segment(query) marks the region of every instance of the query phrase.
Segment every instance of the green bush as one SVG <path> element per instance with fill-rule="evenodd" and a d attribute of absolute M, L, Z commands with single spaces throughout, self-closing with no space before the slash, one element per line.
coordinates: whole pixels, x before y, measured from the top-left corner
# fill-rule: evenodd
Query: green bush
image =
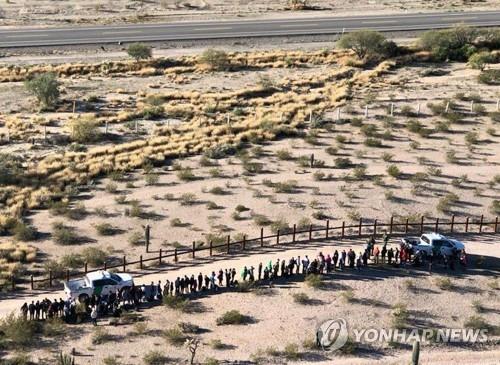
<path fill-rule="evenodd" d="M 495 62 L 495 58 L 492 53 L 485 51 L 481 52 L 475 53 L 470 56 L 468 60 L 469 65 L 474 69 L 478 69 L 482 71 L 484 70 L 487 64 L 493 63 Z"/>
<path fill-rule="evenodd" d="M 190 308 L 190 303 L 189 299 L 186 298 L 181 296 L 164 296 L 163 299 L 163 304 L 169 308 L 183 312 L 189 312 Z"/>
<path fill-rule="evenodd" d="M 166 329 L 163 333 L 163 335 L 169 344 L 179 347 L 183 345 L 186 341 L 188 337 L 181 329 L 177 327 L 172 327 L 174 328 Z"/>
<path fill-rule="evenodd" d="M 421 48 L 432 53 L 433 57 L 437 60 L 445 60 L 447 59 L 463 61 L 467 60 L 476 50 L 475 44 L 473 44 L 477 37 L 478 33 L 476 29 L 463 26 L 458 26 L 452 29 L 442 30 L 432 30 L 422 34 L 419 41 Z"/>
<path fill-rule="evenodd" d="M 351 160 L 349 158 L 339 157 L 334 160 L 335 167 L 339 169 L 344 169 L 349 168 L 352 164 Z"/>
<path fill-rule="evenodd" d="M 225 51 L 216 50 L 211 48 L 204 51 L 200 57 L 200 61 L 204 64 L 208 65 L 212 70 L 222 71 L 227 69 L 230 64 L 228 56 Z"/>
<path fill-rule="evenodd" d="M 251 322 L 251 318 L 248 316 L 241 314 L 239 311 L 235 310 L 231 310 L 226 312 L 216 319 L 216 324 L 219 325 L 239 325 L 246 324 Z"/>
<path fill-rule="evenodd" d="M 59 89 L 59 84 L 56 77 L 55 73 L 42 73 L 44 74 L 39 74 L 25 81 L 25 88 L 37 98 L 42 107 L 47 108 L 51 108 L 55 106 L 58 100 L 60 94 Z"/>
<path fill-rule="evenodd" d="M 108 223 L 103 222 L 95 225 L 95 228 L 98 234 L 102 236 L 109 236 L 114 235 L 117 233 L 117 229 L 110 224 Z"/>
<path fill-rule="evenodd" d="M 127 54 L 131 57 L 138 61 L 143 59 L 147 59 L 152 57 L 152 51 L 151 47 L 141 43 L 135 43 L 130 45 L 127 49 Z"/>
<path fill-rule="evenodd" d="M 388 175 L 395 178 L 399 178 L 401 176 L 401 172 L 399 168 L 396 165 L 392 164 L 387 167 L 387 171 Z"/>
<path fill-rule="evenodd" d="M 389 45 L 390 45 L 382 34 L 378 32 L 369 30 L 359 30 L 342 35 L 337 43 L 338 47 L 346 49 L 351 49 L 361 60 L 367 56 L 384 55 L 390 55 L 388 51 L 390 49 Z"/>
<path fill-rule="evenodd" d="M 302 292 L 298 293 L 292 293 L 292 295 L 294 302 L 299 304 L 306 305 L 310 303 L 311 301 L 311 300 L 307 294 Z"/>
<path fill-rule="evenodd" d="M 0 337 L 4 345 L 10 348 L 16 348 L 25 347 L 33 343 L 34 337 L 37 331 L 37 325 L 35 322 L 26 320 L 22 317 L 12 313 L 0 320 L 0 333 L 2 333 L 2 337 Z"/>
<path fill-rule="evenodd" d="M 324 287 L 324 283 L 320 275 L 313 274 L 309 274 L 308 276 L 307 274 L 305 281 L 307 286 L 312 287 L 310 288 L 318 289 Z"/>
<path fill-rule="evenodd" d="M 489 85 L 496 85 L 500 84 L 500 69 L 488 69 L 490 70 L 485 70 L 481 72 L 478 76 L 478 82 Z"/>
<path fill-rule="evenodd" d="M 80 241 L 78 235 L 74 232 L 74 228 L 66 226 L 60 222 L 55 222 L 52 227 L 53 229 L 52 236 L 55 243 L 62 245 L 71 245 L 76 244 Z"/>
<path fill-rule="evenodd" d="M 27 242 L 28 241 L 32 241 L 36 239 L 37 233 L 36 229 L 32 226 L 26 224 L 22 222 L 18 222 L 15 226 L 13 230 L 14 238 L 19 241 Z"/>

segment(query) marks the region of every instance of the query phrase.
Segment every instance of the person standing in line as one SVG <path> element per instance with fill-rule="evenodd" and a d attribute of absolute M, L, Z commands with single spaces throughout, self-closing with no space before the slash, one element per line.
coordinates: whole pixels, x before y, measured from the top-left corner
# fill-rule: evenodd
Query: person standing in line
<path fill-rule="evenodd" d="M 339 255 L 337 250 L 335 250 L 333 256 L 332 260 L 333 270 L 336 270 L 337 263 L 339 258 Z"/>
<path fill-rule="evenodd" d="M 95 305 L 93 308 L 92 306 L 91 316 L 92 324 L 95 326 L 97 326 L 97 321 L 98 315 L 97 308 Z"/>

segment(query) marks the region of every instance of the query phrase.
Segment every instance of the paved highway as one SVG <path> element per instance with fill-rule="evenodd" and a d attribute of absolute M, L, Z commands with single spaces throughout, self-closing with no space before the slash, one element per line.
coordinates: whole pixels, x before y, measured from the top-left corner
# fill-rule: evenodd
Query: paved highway
<path fill-rule="evenodd" d="M 500 11 L 484 12 L 438 13 L 410 14 L 395 14 L 371 16 L 347 17 L 331 17 L 253 20 L 211 21 L 199 22 L 185 22 L 158 24 L 143 24 L 78 27 L 50 28 L 26 28 L 0 29 L 0 48 L 15 47 L 48 46 L 111 43 L 120 42 L 190 40 L 273 36 L 333 34 L 361 29 L 371 29 L 381 31 L 405 31 L 446 28 L 459 23 L 463 23 L 474 26 L 500 26 Z"/>

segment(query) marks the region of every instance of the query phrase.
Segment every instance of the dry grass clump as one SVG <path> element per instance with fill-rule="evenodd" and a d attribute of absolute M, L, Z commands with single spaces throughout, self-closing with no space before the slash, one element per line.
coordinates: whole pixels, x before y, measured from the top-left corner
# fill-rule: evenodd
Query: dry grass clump
<path fill-rule="evenodd" d="M 15 277 L 23 271 L 23 264 L 35 261 L 37 253 L 37 249 L 22 243 L 2 242 L 0 245 L 0 288 L 8 285 L 12 277 Z"/>

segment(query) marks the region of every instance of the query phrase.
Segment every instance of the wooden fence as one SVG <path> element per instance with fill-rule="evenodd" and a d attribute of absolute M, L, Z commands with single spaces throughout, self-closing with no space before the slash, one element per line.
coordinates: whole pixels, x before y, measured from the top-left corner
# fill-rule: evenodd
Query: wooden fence
<path fill-rule="evenodd" d="M 211 257 L 215 252 L 231 254 L 231 249 L 248 250 L 257 247 L 265 247 L 274 245 L 285 245 L 303 242 L 319 241 L 332 239 L 355 238 L 367 237 L 373 235 L 379 235 L 385 232 L 390 235 L 395 236 L 410 234 L 421 234 L 427 230 L 444 233 L 498 233 L 499 222 L 497 217 L 491 221 L 486 221 L 482 215 L 478 221 L 474 221 L 467 217 L 462 221 L 457 221 L 454 215 L 449 221 L 439 218 L 426 221 L 423 215 L 419 222 L 410 222 L 408 218 L 402 222 L 396 222 L 393 216 L 389 222 L 381 223 L 376 220 L 367 221 L 362 218 L 355 224 L 348 225 L 344 222 L 339 226 L 331 227 L 329 219 L 324 226 L 310 225 L 305 228 L 297 229 L 296 225 L 285 231 L 278 230 L 276 234 L 264 235 L 264 228 L 260 228 L 260 237 L 250 238 L 243 236 L 242 240 L 232 242 L 229 234 L 222 243 L 215 244 L 211 241 L 205 246 L 198 247 L 194 241 L 191 248 L 176 249 L 165 252 L 162 248 L 155 256 L 146 257 L 140 256 L 138 260 L 129 261 L 126 256 L 123 256 L 120 263 L 105 263 L 103 267 L 90 269 L 86 262 L 82 270 L 68 270 L 63 274 L 56 275 L 50 270 L 47 277 L 35 279 L 32 274 L 30 278 L 30 284 L 32 291 L 39 282 L 43 288 L 52 287 L 55 279 L 63 279 L 68 280 L 73 277 L 80 277 L 87 273 L 101 270 L 120 269 L 126 273 L 128 265 L 139 265 L 139 270 L 143 269 L 145 263 L 154 262 L 160 266 L 170 259 L 177 263 L 180 256 L 189 256 L 195 259 L 198 253 L 207 252 Z M 15 289 L 15 280 L 12 285 Z"/>

